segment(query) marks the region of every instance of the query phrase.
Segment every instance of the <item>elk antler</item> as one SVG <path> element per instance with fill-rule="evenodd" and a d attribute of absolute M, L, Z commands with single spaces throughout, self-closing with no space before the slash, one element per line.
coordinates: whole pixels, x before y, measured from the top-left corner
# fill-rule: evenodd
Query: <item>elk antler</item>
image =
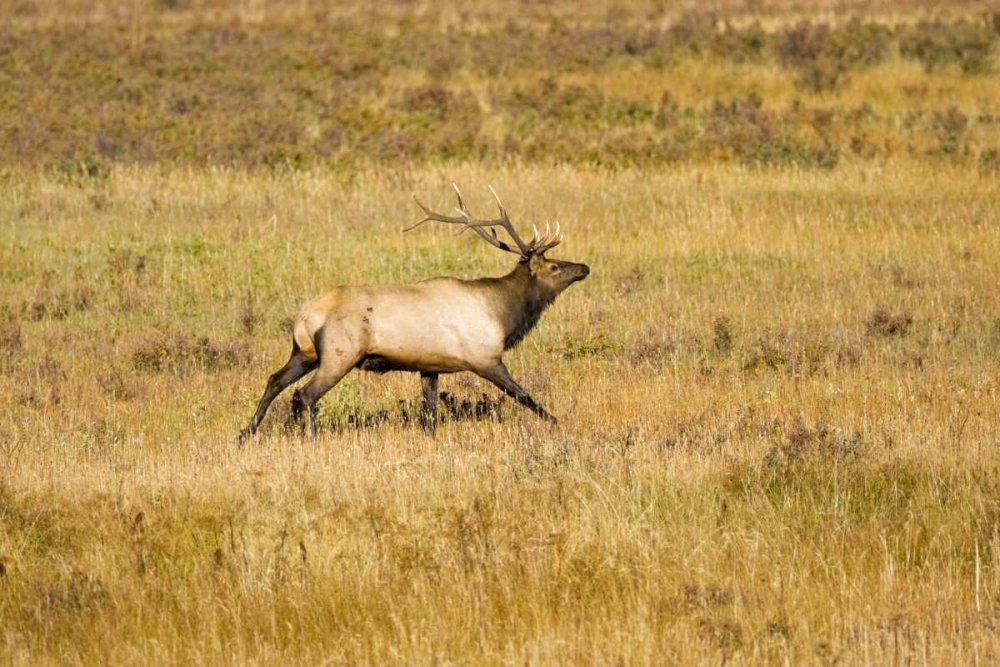
<path fill-rule="evenodd" d="M 414 197 L 417 204 L 426 216 L 403 231 L 409 231 L 428 221 L 435 221 L 463 225 L 462 229 L 456 233 L 460 234 L 471 229 L 490 244 L 502 250 L 518 254 L 525 258 L 535 254 L 540 254 L 561 242 L 558 224 L 554 235 L 550 233 L 549 225 L 546 226 L 546 234 L 540 238 L 536 227 L 534 231 L 534 236 L 531 242 L 526 244 L 515 231 L 507 213 L 506 209 L 493 187 L 489 186 L 490 191 L 497 203 L 501 217 L 496 219 L 479 219 L 474 217 L 467 208 L 457 184 L 452 183 L 458 202 L 457 210 L 460 216 L 446 216 L 432 211 Z M 498 226 L 503 228 L 517 245 L 516 250 L 507 243 L 500 240 L 496 232 Z"/>
<path fill-rule="evenodd" d="M 546 223 L 545 234 L 540 237 L 536 226 L 533 226 L 534 235 L 531 245 L 535 254 L 542 254 L 548 250 L 558 245 L 562 239 L 560 225 L 557 220 L 554 233 L 550 231 L 550 226 L 548 222 Z"/>

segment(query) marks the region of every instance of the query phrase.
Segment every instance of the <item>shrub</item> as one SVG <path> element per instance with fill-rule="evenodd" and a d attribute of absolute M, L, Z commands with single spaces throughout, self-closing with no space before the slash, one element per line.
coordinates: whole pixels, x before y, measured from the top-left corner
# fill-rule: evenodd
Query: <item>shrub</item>
<path fill-rule="evenodd" d="M 815 25 L 807 21 L 801 21 L 794 26 L 785 30 L 779 37 L 775 49 L 779 62 L 788 67 L 801 67 L 814 61 L 828 49 L 831 33 L 830 27 L 824 23 Z"/>
<path fill-rule="evenodd" d="M 1000 149 L 993 148 L 982 151 L 979 157 L 979 171 L 982 176 L 996 176 L 1000 175 Z"/>
<path fill-rule="evenodd" d="M 4 308 L 0 313 L 0 368 L 9 369 L 13 366 L 15 360 L 22 350 L 23 345 L 22 330 L 15 314 Z"/>
<path fill-rule="evenodd" d="M 632 363 L 646 363 L 656 366 L 665 362 L 672 357 L 680 353 L 683 345 L 674 332 L 665 324 L 649 325 L 644 333 L 639 336 L 633 344 L 629 358 Z"/>
<path fill-rule="evenodd" d="M 63 160 L 57 164 L 56 171 L 67 183 L 81 186 L 96 182 L 106 181 L 111 176 L 111 165 L 96 156 L 88 155 L 80 159 Z"/>
<path fill-rule="evenodd" d="M 968 124 L 968 119 L 958 108 L 953 105 L 943 112 L 935 112 L 931 122 L 932 129 L 939 142 L 937 152 L 943 155 L 955 155 L 959 153 L 962 145 L 962 141 Z"/>
<path fill-rule="evenodd" d="M 775 112 L 762 109 L 762 98 L 752 95 L 744 100 L 734 99 L 728 102 L 716 99 L 709 110 L 705 142 L 708 149 L 734 154 L 742 163 L 753 166 L 789 166 L 835 168 L 839 160 L 839 149 L 827 142 L 818 143 L 796 135 L 790 117 L 780 118 Z"/>
<path fill-rule="evenodd" d="M 714 346 L 716 351 L 723 354 L 728 354 L 731 352 L 735 335 L 734 330 L 734 326 L 729 318 L 725 315 L 716 317 L 713 323 Z"/>
<path fill-rule="evenodd" d="M 35 321 L 46 319 L 64 319 L 71 314 L 88 310 L 94 301 L 95 295 L 94 289 L 90 285 L 78 284 L 63 288 L 56 288 L 51 285 L 55 275 L 48 271 L 43 277 L 33 297 L 25 303 L 23 309 L 28 319 Z"/>
<path fill-rule="evenodd" d="M 755 22 L 741 30 L 727 24 L 722 32 L 717 32 L 710 46 L 713 53 L 717 56 L 737 63 L 756 62 L 763 60 L 769 41 L 768 35 L 764 31 L 759 22 Z"/>
<path fill-rule="evenodd" d="M 384 119 L 384 123 L 376 122 L 363 129 L 360 144 L 374 147 L 375 155 L 383 159 L 405 158 L 416 159 L 467 159 L 472 155 L 481 123 L 481 113 L 475 96 L 468 90 L 457 95 L 439 84 L 407 88 L 390 106 L 394 113 Z"/>
<path fill-rule="evenodd" d="M 112 281 L 117 282 L 144 274 L 147 266 L 147 259 L 145 255 L 133 251 L 127 248 L 120 249 L 112 249 L 109 254 L 107 259 L 108 269 Z"/>
<path fill-rule="evenodd" d="M 900 38 L 900 52 L 903 57 L 920 61 L 928 72 L 950 65 L 957 65 L 965 74 L 986 74 L 994 70 L 992 61 L 997 35 L 992 26 L 986 22 L 972 22 L 964 20 L 949 24 L 938 21 L 934 22 L 922 22 L 916 26 L 905 31 Z"/>
<path fill-rule="evenodd" d="M 890 35 L 886 28 L 877 24 L 864 24 L 856 20 L 835 31 L 825 24 L 813 24 L 803 21 L 779 35 L 775 51 L 781 64 L 800 70 L 797 86 L 817 92 L 836 90 L 843 82 L 847 71 L 854 67 L 875 65 L 886 58 Z"/>
<path fill-rule="evenodd" d="M 448 89 L 439 84 L 429 84 L 431 85 L 414 87 L 404 90 L 402 98 L 394 105 L 398 108 L 411 113 L 422 113 L 441 120 L 448 119 L 456 104 L 456 98 Z"/>
<path fill-rule="evenodd" d="M 836 90 L 842 83 L 847 68 L 842 62 L 826 56 L 822 56 L 815 61 L 801 67 L 801 74 L 796 80 L 796 87 L 817 93 Z"/>
<path fill-rule="evenodd" d="M 664 91 L 657 106 L 655 117 L 655 124 L 658 128 L 663 129 L 673 125 L 677 122 L 679 111 L 679 106 L 670 91 Z"/>
<path fill-rule="evenodd" d="M 870 315 L 866 323 L 867 330 L 870 335 L 883 337 L 894 336 L 904 336 L 908 334 L 913 323 L 912 315 L 904 311 L 893 311 L 881 306 Z"/>
<path fill-rule="evenodd" d="M 561 125 L 583 129 L 633 126 L 648 123 L 654 119 L 656 115 L 652 105 L 644 98 L 632 99 L 608 95 L 597 88 L 574 85 L 562 87 L 553 79 L 547 77 L 526 88 L 515 88 L 504 101 L 504 106 L 517 118 L 529 123 L 533 120 L 556 121 Z"/>
<path fill-rule="evenodd" d="M 869 455 L 858 433 L 832 428 L 821 421 L 812 426 L 799 417 L 786 428 L 783 440 L 771 447 L 764 457 L 763 464 L 767 468 L 786 473 L 795 467 L 811 462 L 855 463 L 864 459 Z"/>
<path fill-rule="evenodd" d="M 253 292 L 248 290 L 240 304 L 238 321 L 239 320 L 243 333 L 247 336 L 252 336 L 256 330 L 262 318 L 259 313 L 257 307 L 256 298 Z"/>
<path fill-rule="evenodd" d="M 249 359 L 249 352 L 237 343 L 213 341 L 207 337 L 180 333 L 166 333 L 158 332 L 138 346 L 132 353 L 132 366 L 137 371 L 151 373 L 162 373 L 167 372 L 182 375 L 198 370 L 206 372 L 213 372 L 245 364 Z"/>

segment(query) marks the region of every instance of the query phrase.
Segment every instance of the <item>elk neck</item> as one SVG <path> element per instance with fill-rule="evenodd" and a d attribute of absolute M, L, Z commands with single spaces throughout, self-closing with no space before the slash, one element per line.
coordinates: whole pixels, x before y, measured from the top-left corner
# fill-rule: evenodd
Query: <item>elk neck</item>
<path fill-rule="evenodd" d="M 509 349 L 517 345 L 534 327 L 547 307 L 553 302 L 557 294 L 540 283 L 532 273 L 527 263 L 519 263 L 515 269 L 505 276 L 482 280 L 491 290 L 491 299 L 494 313 L 501 323 L 505 336 L 503 349 Z"/>

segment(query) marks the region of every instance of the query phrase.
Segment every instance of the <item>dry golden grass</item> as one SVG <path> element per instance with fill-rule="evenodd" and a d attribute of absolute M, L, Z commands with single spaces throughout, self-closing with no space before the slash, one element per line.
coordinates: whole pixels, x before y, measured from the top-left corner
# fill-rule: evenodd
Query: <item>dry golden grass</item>
<path fill-rule="evenodd" d="M 711 165 L 655 171 L 463 164 L 342 174 L 115 167 L 107 180 L 73 182 L 40 172 L 6 172 L 0 192 L 0 654 L 8 664 L 253 663 L 992 664 L 1000 657 L 1000 464 L 998 419 L 1000 183 L 967 166 L 901 161 L 840 164 L 834 172 L 762 171 Z M 289 344 L 281 324 L 304 299 L 336 283 L 411 281 L 437 274 L 500 274 L 510 262 L 484 244 L 437 229 L 397 233 L 413 217 L 412 192 L 443 206 L 449 180 L 460 181 L 476 209 L 489 205 L 484 185 L 494 183 L 522 224 L 558 217 L 569 233 L 556 255 L 592 264 L 593 276 L 565 293 L 508 364 L 533 394 L 563 420 L 553 429 L 505 401 L 499 418 L 447 420 L 433 440 L 405 420 L 398 402 L 417 399 L 415 377 L 353 374 L 325 398 L 321 435 L 315 444 L 286 429 L 288 395 L 276 403 L 260 437 L 240 452 L 235 443 L 269 372 L 282 363 Z M 442 384 L 460 400 L 495 392 L 476 381 L 453 375 Z"/>
<path fill-rule="evenodd" d="M 996 3 L 976 0 L 718 0 L 712 3 L 393 3 L 234 3 L 227 0 L 0 0 L 0 428 L 0 662 L 7 664 L 996 664 L 1000 659 L 1000 141 Z M 288 320 L 304 300 L 338 283 L 409 282 L 437 275 L 498 275 L 511 269 L 510 257 L 440 227 L 398 232 L 417 215 L 411 194 L 446 208 L 452 179 L 461 183 L 473 210 L 488 210 L 487 183 L 497 186 L 520 225 L 559 218 L 568 236 L 552 256 L 587 262 L 594 274 L 565 293 L 508 362 L 516 378 L 562 421 L 550 428 L 471 376 L 443 377 L 447 414 L 433 440 L 413 420 L 420 385 L 412 375 L 351 375 L 322 401 L 319 440 L 310 442 L 290 423 L 289 392 L 275 403 L 260 435 L 241 451 L 235 444 L 269 375 L 288 356 Z"/>

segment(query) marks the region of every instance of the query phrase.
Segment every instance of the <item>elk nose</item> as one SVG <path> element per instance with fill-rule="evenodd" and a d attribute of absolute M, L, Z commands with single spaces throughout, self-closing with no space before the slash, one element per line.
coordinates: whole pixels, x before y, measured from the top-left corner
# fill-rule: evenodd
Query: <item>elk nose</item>
<path fill-rule="evenodd" d="M 582 265 L 582 272 L 581 279 L 586 278 L 590 273 L 590 269 L 587 265 Z"/>

